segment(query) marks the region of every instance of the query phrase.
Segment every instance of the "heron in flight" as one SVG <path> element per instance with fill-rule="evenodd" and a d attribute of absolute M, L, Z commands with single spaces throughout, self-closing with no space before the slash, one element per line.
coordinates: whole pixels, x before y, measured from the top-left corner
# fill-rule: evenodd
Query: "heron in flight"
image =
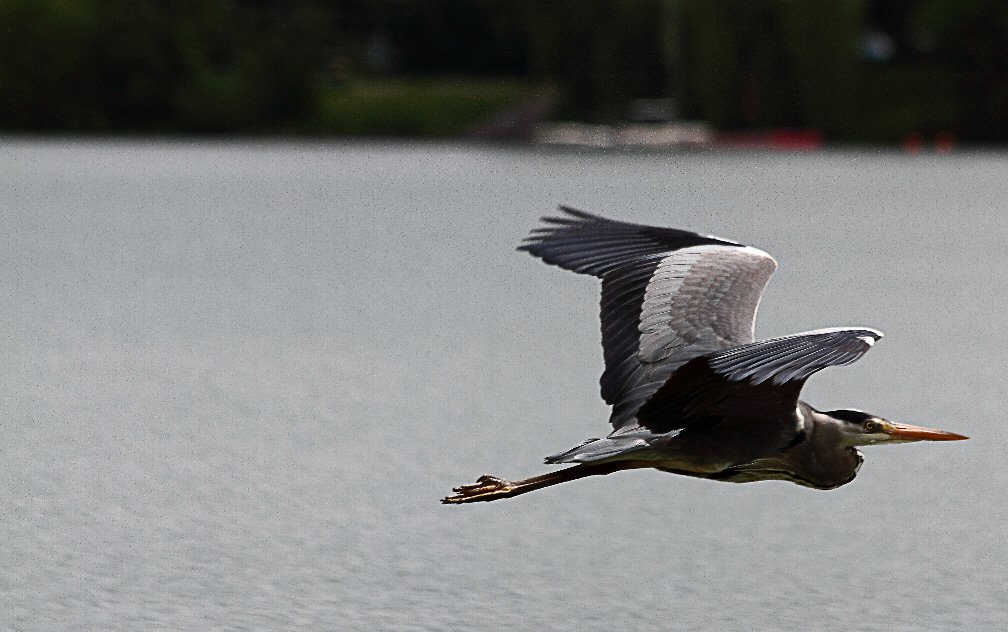
<path fill-rule="evenodd" d="M 968 437 L 949 432 L 897 423 L 857 410 L 819 411 L 798 398 L 803 385 L 812 374 L 826 367 L 854 363 L 883 336 L 872 328 L 828 328 L 754 342 L 754 321 L 762 292 L 778 264 L 768 253 L 732 241 L 685 231 L 619 222 L 561 206 L 564 216 L 545 218 L 519 248 L 549 264 L 602 279 L 601 319 L 605 369 L 600 380 L 602 397 L 611 407 L 612 432 L 545 459 L 546 464 L 575 464 L 559 471 L 515 481 L 484 475 L 473 484 L 458 486 L 442 502 L 451 504 L 498 500 L 575 479 L 635 468 L 653 468 L 670 473 L 738 483 L 766 480 L 785 480 L 816 489 L 832 489 L 853 481 L 864 459 L 857 446 L 900 442 L 962 440 Z"/>

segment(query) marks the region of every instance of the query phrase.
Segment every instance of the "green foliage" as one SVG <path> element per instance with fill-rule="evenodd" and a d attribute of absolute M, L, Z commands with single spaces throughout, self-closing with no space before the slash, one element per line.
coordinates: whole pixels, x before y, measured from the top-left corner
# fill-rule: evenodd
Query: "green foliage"
<path fill-rule="evenodd" d="M 937 64 L 954 72 L 958 78 L 956 89 L 957 110 L 954 125 L 955 131 L 961 138 L 978 141 L 1008 141 L 1008 5 L 1002 0 L 930 0 L 923 5 L 916 17 L 915 27 L 935 37 L 935 55 Z"/>
<path fill-rule="evenodd" d="M 850 135 L 857 73 L 856 47 L 861 21 L 861 0 L 687 0 L 683 6 L 684 38 L 683 52 L 686 68 L 686 111 L 694 116 L 706 119 L 723 128 L 758 126 L 810 126 L 819 128 L 834 136 Z"/>
<path fill-rule="evenodd" d="M 0 121 L 13 128 L 34 128 L 55 120 L 68 127 L 89 127 L 102 124 L 104 117 L 99 97 L 94 87 L 94 67 L 89 61 L 94 54 L 95 7 L 89 2 L 76 2 L 56 0 L 4 0 L 0 5 Z"/>
<path fill-rule="evenodd" d="M 16 129 L 151 129 L 223 132 L 254 130 L 294 124 L 315 114 L 317 100 L 312 88 L 326 62 L 330 14 L 307 2 L 290 2 L 279 5 L 240 4 L 220 1 L 168 3 L 148 0 L 6 0 L 0 3 L 0 126 Z"/>
<path fill-rule="evenodd" d="M 518 80 L 484 80 L 433 77 L 408 79 L 359 79 L 326 90 L 322 101 L 319 132 L 349 135 L 447 136 L 460 133 L 504 109 L 526 102 L 534 93 L 531 84 Z"/>
<path fill-rule="evenodd" d="M 857 48 L 862 22 L 863 0 L 804 0 L 786 3 L 782 12 L 788 50 L 807 124 L 834 136 L 850 137 L 855 129 L 855 103 L 857 84 Z"/>
<path fill-rule="evenodd" d="M 899 142 L 907 133 L 916 132 L 932 138 L 936 133 L 954 131 L 961 105 L 955 97 L 957 78 L 954 72 L 941 68 L 920 67 L 896 65 L 865 69 L 860 79 L 857 126 L 855 132 L 858 139 L 883 142 Z"/>
<path fill-rule="evenodd" d="M 1008 4 L 1001 0 L 917 0 L 903 5 L 902 16 L 913 15 L 903 56 L 882 64 L 857 58 L 868 0 L 432 0 L 420 3 L 396 0 L 45 0 L 0 0 L 0 130 L 122 130 L 212 132 L 297 131 L 315 133 L 442 135 L 457 133 L 496 111 L 530 97 L 530 85 L 549 83 L 560 89 L 559 117 L 604 122 L 623 120 L 630 100 L 652 97 L 675 96 L 685 117 L 709 120 L 716 128 L 816 127 L 833 139 L 893 140 L 912 130 L 928 134 L 949 129 L 962 139 L 1008 141 Z M 385 69 L 367 61 L 368 44 L 380 36 L 390 43 L 396 59 Z M 500 82 L 456 78 L 462 76 L 525 78 Z M 930 43 L 909 54 L 914 41 Z"/>
<path fill-rule="evenodd" d="M 575 0 L 537 1 L 516 1 L 528 37 L 532 70 L 540 77 L 549 77 L 558 83 L 566 95 L 562 116 L 594 120 L 611 120 L 624 117 L 626 103 L 632 99 L 664 96 L 668 93 L 666 59 L 662 34 L 665 3 L 660 0 Z"/>
<path fill-rule="evenodd" d="M 101 97 L 108 125 L 123 129 L 166 128 L 174 124 L 174 112 L 171 104 L 173 91 L 184 78 L 184 68 L 177 58 L 174 34 L 169 21 L 160 6 L 151 0 L 106 0 L 98 5 L 98 16 L 93 33 L 93 58 L 87 61 L 94 67 L 95 80 L 100 83 Z"/>

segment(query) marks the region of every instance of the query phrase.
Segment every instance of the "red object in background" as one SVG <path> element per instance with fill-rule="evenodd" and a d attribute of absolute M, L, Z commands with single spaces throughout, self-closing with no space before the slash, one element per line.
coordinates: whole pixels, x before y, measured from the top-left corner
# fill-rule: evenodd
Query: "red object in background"
<path fill-rule="evenodd" d="M 937 134 L 934 140 L 934 151 L 940 154 L 948 154 L 955 148 L 955 137 L 950 133 L 946 132 L 942 132 Z"/>
<path fill-rule="evenodd" d="M 824 145 L 823 135 L 819 130 L 811 129 L 775 129 L 766 131 L 752 132 L 725 133 L 717 135 L 714 145 L 716 149 L 729 150 L 761 150 L 784 151 L 812 151 L 821 150 Z"/>
<path fill-rule="evenodd" d="M 924 145 L 924 140 L 921 134 L 913 132 L 908 134 L 903 138 L 902 145 L 904 151 L 909 154 L 916 154 L 922 152 Z"/>

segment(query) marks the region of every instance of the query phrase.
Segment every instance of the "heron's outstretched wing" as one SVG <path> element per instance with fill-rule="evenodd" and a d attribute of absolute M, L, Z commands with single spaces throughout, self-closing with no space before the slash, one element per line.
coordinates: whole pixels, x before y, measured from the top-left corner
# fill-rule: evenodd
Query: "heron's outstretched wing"
<path fill-rule="evenodd" d="M 673 372 L 668 379 L 639 409 L 637 417 L 640 424 L 657 434 L 690 428 L 692 424 L 704 424 L 727 417 L 743 419 L 758 418 L 762 424 L 781 422 L 781 436 L 785 437 L 796 409 L 800 391 L 806 379 L 814 373 L 829 366 L 850 364 L 863 356 L 882 335 L 879 331 L 865 328 L 834 328 L 817 330 L 748 344 L 694 358 Z M 760 432 L 750 436 L 775 435 L 771 428 L 763 428 Z"/>
<path fill-rule="evenodd" d="M 535 229 L 520 248 L 553 265 L 602 278 L 601 319 L 605 370 L 600 380 L 602 397 L 614 407 L 610 420 L 616 430 L 635 428 L 637 411 L 674 371 L 694 357 L 752 342 L 756 309 L 763 290 L 777 264 L 767 253 L 722 239 L 681 230 L 646 226 L 610 220 L 561 206 L 566 216 L 542 218 L 545 226 Z"/>

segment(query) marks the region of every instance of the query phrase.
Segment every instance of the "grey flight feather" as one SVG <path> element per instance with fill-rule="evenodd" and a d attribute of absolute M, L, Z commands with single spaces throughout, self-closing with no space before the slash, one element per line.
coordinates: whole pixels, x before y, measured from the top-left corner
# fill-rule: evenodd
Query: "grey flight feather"
<path fill-rule="evenodd" d="M 654 363 L 663 360 L 682 348 L 702 340 L 719 347 L 752 343 L 755 317 L 761 295 L 770 277 L 776 269 L 776 263 L 770 255 L 751 247 L 701 246 L 679 250 L 664 258 L 651 277 L 646 290 L 639 328 L 641 334 L 639 357 L 642 362 Z"/>
<path fill-rule="evenodd" d="M 756 309 L 764 288 L 777 264 L 767 253 L 724 239 L 677 229 L 652 227 L 611 220 L 561 206 L 564 217 L 543 217 L 544 226 L 535 229 L 520 247 L 545 262 L 602 279 L 601 318 L 605 370 L 600 380 L 602 398 L 613 407 L 610 421 L 616 431 L 637 428 L 636 415 L 641 406 L 664 383 L 675 369 L 695 357 L 752 342 Z"/>

